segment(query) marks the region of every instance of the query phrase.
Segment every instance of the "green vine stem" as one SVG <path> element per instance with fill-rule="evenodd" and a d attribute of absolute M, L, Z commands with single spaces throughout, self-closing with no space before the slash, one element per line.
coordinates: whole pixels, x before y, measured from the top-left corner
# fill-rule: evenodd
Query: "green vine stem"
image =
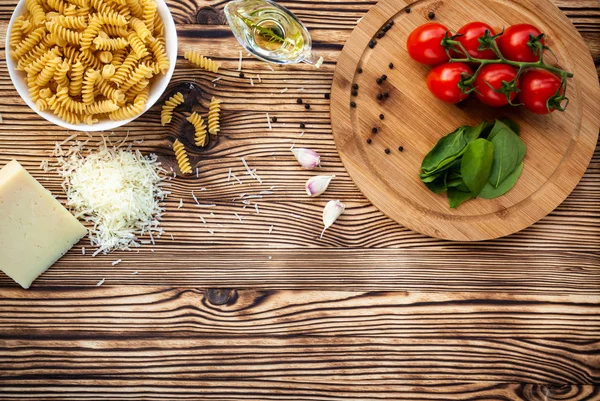
<path fill-rule="evenodd" d="M 485 65 L 492 64 L 504 64 L 519 68 L 515 79 L 509 82 L 503 82 L 503 87 L 496 91 L 505 94 L 511 105 L 516 105 L 511 102 L 510 96 L 512 92 L 517 91 L 517 82 L 524 70 L 531 68 L 547 70 L 561 78 L 561 84 L 558 90 L 548 101 L 547 105 L 548 109 L 555 108 L 560 111 L 564 111 L 568 104 L 568 98 L 566 98 L 567 83 L 567 79 L 573 77 L 572 73 L 545 63 L 543 51 L 548 50 L 553 54 L 550 49 L 540 44 L 543 34 L 538 37 L 531 36 L 529 46 L 534 51 L 539 52 L 539 59 L 534 62 L 523 62 L 513 61 L 505 58 L 498 47 L 495 39 L 503 33 L 492 36 L 489 31 L 486 31 L 483 37 L 479 38 L 480 44 L 479 50 L 491 49 L 496 55 L 498 59 L 481 59 L 471 56 L 469 53 L 459 41 L 455 40 L 456 36 L 450 36 L 448 33 L 441 43 L 450 59 L 448 62 L 478 63 L 479 65 L 476 71 L 471 75 L 464 78 L 459 85 L 465 93 L 469 93 L 475 90 L 473 83 Z M 451 50 L 462 52 L 466 58 L 453 58 L 451 54 Z M 561 104 L 565 102 L 564 106 Z"/>

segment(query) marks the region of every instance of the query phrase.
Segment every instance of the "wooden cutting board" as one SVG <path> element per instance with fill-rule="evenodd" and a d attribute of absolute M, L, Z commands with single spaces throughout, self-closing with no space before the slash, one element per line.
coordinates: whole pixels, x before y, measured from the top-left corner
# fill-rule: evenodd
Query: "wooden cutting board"
<path fill-rule="evenodd" d="M 563 13 L 550 2 L 543 0 L 521 0 L 517 2 L 501 0 L 438 0 L 420 1 L 384 0 L 371 9 L 354 30 L 339 57 L 333 82 L 331 114 L 334 138 L 343 162 L 353 180 L 369 200 L 392 219 L 416 231 L 435 237 L 453 240 L 484 240 L 504 236 L 526 228 L 552 211 L 570 194 L 586 170 L 597 142 L 600 119 L 600 91 L 593 61 L 581 37 Z M 447 104 L 437 100 L 427 89 L 425 79 L 430 68 L 411 60 L 406 50 L 406 39 L 414 28 L 429 21 L 429 12 L 435 13 L 434 19 L 454 31 L 469 21 L 484 21 L 499 31 L 503 27 L 518 23 L 532 23 L 547 34 L 547 43 L 555 53 L 561 67 L 574 73 L 567 93 L 570 101 L 567 111 L 546 116 L 535 115 L 520 107 L 490 108 L 470 99 L 458 105 Z M 492 200 L 478 199 L 468 201 L 456 209 L 449 209 L 446 195 L 435 195 L 420 182 L 418 175 L 422 159 L 439 139 L 462 124 L 473 125 L 500 117 L 508 117 L 520 124 L 522 137 L 527 146 L 523 172 L 515 187 L 504 196 Z M 390 19 L 395 24 L 372 49 L 367 45 Z M 389 99 L 377 100 L 377 93 L 389 92 Z M 375 80 L 384 73 L 388 78 L 382 85 Z M 352 84 L 358 84 L 358 96 L 351 95 Z M 357 107 L 349 106 L 353 100 Z M 374 126 L 378 133 L 371 133 Z"/>

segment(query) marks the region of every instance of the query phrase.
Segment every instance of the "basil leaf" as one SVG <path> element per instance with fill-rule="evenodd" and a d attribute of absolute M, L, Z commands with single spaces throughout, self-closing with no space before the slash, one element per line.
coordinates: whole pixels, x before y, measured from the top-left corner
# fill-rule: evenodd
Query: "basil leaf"
<path fill-rule="evenodd" d="M 519 125 L 510 119 L 508 118 L 504 118 L 502 119 L 496 120 L 501 122 L 510 128 L 515 134 L 520 135 L 520 129 Z"/>
<path fill-rule="evenodd" d="M 474 196 L 477 196 L 488 181 L 494 157 L 494 146 L 490 141 L 480 138 L 472 142 L 467 146 L 462 158 L 461 167 L 461 175 L 464 182 Z"/>
<path fill-rule="evenodd" d="M 503 180 L 511 173 L 512 173 L 521 161 L 519 158 L 521 153 L 519 147 L 521 140 L 511 129 L 500 129 L 491 140 L 491 142 L 494 146 L 494 157 L 491 171 L 489 181 L 494 187 L 498 187 Z"/>
<path fill-rule="evenodd" d="M 488 124 L 485 120 L 484 122 L 475 127 L 466 126 L 465 128 L 465 132 L 464 136 L 467 143 L 467 144 L 479 138 L 484 131 Z"/>
<path fill-rule="evenodd" d="M 440 178 L 434 181 L 430 182 L 424 182 L 428 189 L 437 194 L 444 193 L 447 189 L 447 187 L 445 183 L 444 177 L 440 177 Z"/>
<path fill-rule="evenodd" d="M 514 170 L 513 172 L 504 179 L 498 187 L 494 187 L 493 185 L 488 182 L 481 191 L 478 196 L 485 199 L 491 199 L 496 198 L 503 195 L 509 191 L 516 183 L 520 176 L 523 169 L 523 163 L 521 162 Z"/>
<path fill-rule="evenodd" d="M 467 143 L 464 137 L 465 130 L 464 126 L 441 138 L 425 157 L 422 162 L 421 169 L 424 173 L 431 173 L 439 170 L 448 165 L 461 155 Z"/>
<path fill-rule="evenodd" d="M 455 208 L 459 206 L 466 201 L 472 198 L 473 194 L 469 192 L 464 192 L 457 189 L 458 188 L 448 187 L 448 199 L 450 208 Z"/>

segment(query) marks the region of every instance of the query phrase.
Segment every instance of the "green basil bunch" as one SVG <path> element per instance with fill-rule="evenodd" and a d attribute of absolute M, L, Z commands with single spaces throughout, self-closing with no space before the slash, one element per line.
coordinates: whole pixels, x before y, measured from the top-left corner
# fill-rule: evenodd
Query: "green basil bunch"
<path fill-rule="evenodd" d="M 519 126 L 511 120 L 505 119 L 490 123 L 484 122 L 475 127 L 467 126 L 462 126 L 440 139 L 423 160 L 419 176 L 424 184 L 433 192 L 438 194 L 447 192 L 450 207 L 455 208 L 464 202 L 477 196 L 488 199 L 499 197 L 509 191 L 516 183 L 523 169 L 523 161 L 526 151 L 526 146 L 519 136 Z"/>

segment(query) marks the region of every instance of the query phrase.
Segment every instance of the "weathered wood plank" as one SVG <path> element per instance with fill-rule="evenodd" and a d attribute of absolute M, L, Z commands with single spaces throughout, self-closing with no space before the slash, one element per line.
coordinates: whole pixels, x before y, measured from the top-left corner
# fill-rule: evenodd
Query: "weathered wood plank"
<path fill-rule="evenodd" d="M 77 289 L 4 290 L 0 295 L 0 338 L 15 339 L 15 331 L 31 340 L 64 340 L 69 338 L 114 340 L 136 337 L 178 338 L 187 335 L 197 339 L 222 337 L 239 338 L 243 340 L 260 337 L 276 338 L 325 337 L 348 338 L 355 337 L 416 340 L 457 337 L 464 339 L 484 338 L 488 341 L 519 338 L 571 341 L 578 342 L 595 341 L 600 330 L 600 295 L 512 294 L 473 292 L 447 292 L 443 294 L 432 294 L 409 292 L 282 291 L 224 290 L 219 293 L 209 290 L 156 287 L 109 287 L 105 285 L 99 288 Z M 580 355 L 592 362 L 596 357 Z"/>
<path fill-rule="evenodd" d="M 45 398 L 82 399 L 94 392 L 108 399 L 162 396 L 164 400 L 185 397 L 235 399 L 242 392 L 250 399 L 293 398 L 312 399 L 334 399 L 341 397 L 368 399 L 392 398 L 397 399 L 460 399 L 477 396 L 487 399 L 541 399 L 536 392 L 545 389 L 546 397 L 565 399 L 595 399 L 598 389 L 591 386 L 570 386 L 598 382 L 596 334 L 600 325 L 598 296 L 516 296 L 476 293 L 451 293 L 435 295 L 375 292 L 367 293 L 292 291 L 241 291 L 233 294 L 220 305 L 215 305 L 212 296 L 201 291 L 157 287 L 101 288 L 86 290 L 51 290 L 34 291 L 11 290 L 0 294 L 0 365 L 3 399 L 26 398 L 45 391 Z M 564 387 L 531 387 L 524 383 L 561 383 Z M 519 387 L 498 386 L 498 382 L 520 382 Z M 116 396 L 122 386 L 131 389 Z M 14 325 L 21 331 L 15 336 Z"/>
<path fill-rule="evenodd" d="M 275 248 L 259 250 L 233 248 L 228 252 L 217 252 L 212 248 L 201 249 L 175 242 L 171 245 L 155 247 L 153 252 L 146 246 L 138 253 L 80 258 L 76 251 L 67 255 L 35 282 L 34 288 L 69 286 L 94 286 L 104 277 L 106 286 L 131 285 L 153 285 L 160 284 L 180 287 L 259 288 L 263 289 L 384 290 L 435 292 L 460 291 L 516 294 L 597 295 L 600 287 L 600 254 L 583 251 L 558 253 L 542 252 L 521 252 L 518 247 L 502 248 L 491 251 L 449 248 L 447 253 L 429 248 L 422 252 L 399 249 L 279 249 Z M 16 287 L 11 280 L 3 276 L 0 280 L 0 285 Z M 424 244 L 421 238 L 412 238 L 408 243 Z M 116 266 L 111 266 L 118 256 L 123 261 Z"/>

